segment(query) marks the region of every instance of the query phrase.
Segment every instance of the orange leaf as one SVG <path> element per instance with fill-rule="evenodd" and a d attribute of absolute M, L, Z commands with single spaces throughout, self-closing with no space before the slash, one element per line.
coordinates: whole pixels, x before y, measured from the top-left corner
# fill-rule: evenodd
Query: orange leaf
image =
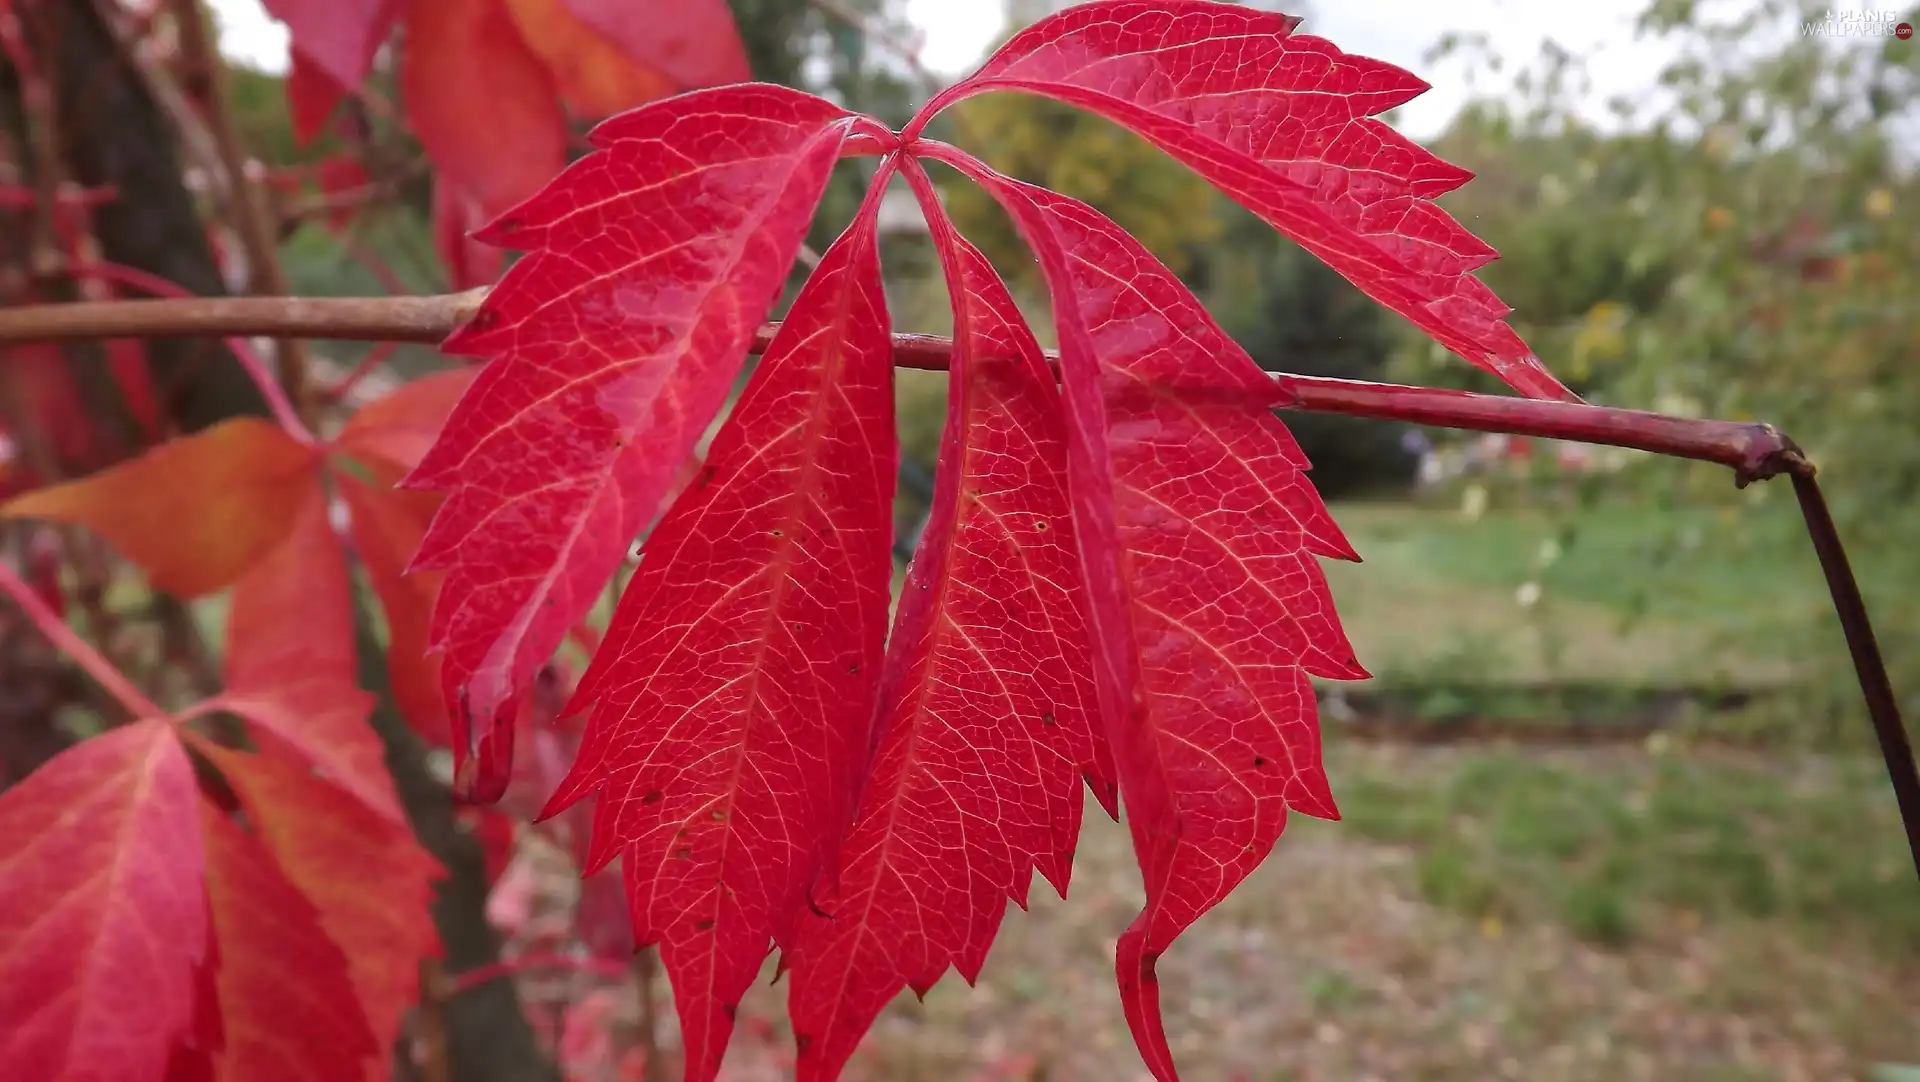
<path fill-rule="evenodd" d="M 417 998 L 420 959 L 439 953 L 438 937 L 429 912 L 434 880 L 442 874 L 439 864 L 419 846 L 408 829 L 383 820 L 359 802 L 282 759 L 236 752 L 196 738 L 195 745 L 215 766 L 237 794 L 248 821 L 288 879 L 317 910 L 320 926 L 345 955 L 349 974 L 378 1048 L 390 1048 L 398 1033 L 402 1012 Z M 387 1064 L 376 1062 L 366 1075 L 370 1080 L 387 1078 Z"/>
<path fill-rule="evenodd" d="M 222 1042 L 213 1059 L 218 1082 L 272 1079 L 288 1082 L 334 1082 L 369 1074 L 370 1061 L 388 1070 L 348 976 L 347 958 L 322 928 L 318 912 L 281 870 L 260 840 L 246 833 L 215 806 L 201 802 L 207 869 L 207 891 L 217 943 L 216 989 L 220 1006 Z"/>
<path fill-rule="evenodd" d="M 226 678 L 229 690 L 255 692 L 277 688 L 293 680 L 325 680 L 355 688 L 356 674 L 349 575 L 339 539 L 329 520 L 327 495 L 317 473 L 307 473 L 299 501 L 288 507 L 282 535 L 252 563 L 236 584 L 228 612 Z"/>
<path fill-rule="evenodd" d="M 728 0 L 675 0 L 665 3 L 635 3 L 630 0 L 562 0 L 568 10 L 623 51 L 633 62 L 661 72 L 677 90 L 749 82 L 754 78 Z"/>
<path fill-rule="evenodd" d="M 108 731 L 62 753 L 0 797 L 0 1063 L 9 1079 L 160 1079 L 172 1050 L 194 1021 L 197 967 L 206 957 L 209 933 L 203 874 L 205 868 L 192 764 L 165 720 L 154 719 Z"/>
<path fill-rule="evenodd" d="M 613 42 L 575 16 L 561 0 L 503 0 L 528 47 L 547 64 L 565 101 L 580 115 L 602 118 L 672 93 L 681 88 L 670 76 L 637 62 Z"/>
<path fill-rule="evenodd" d="M 436 494 L 402 491 L 389 488 L 396 475 L 371 467 L 381 482 L 372 486 L 344 473 L 336 476 L 339 490 L 351 510 L 353 542 L 385 613 L 388 627 L 389 684 L 402 713 L 421 736 L 438 746 L 447 746 L 451 739 L 440 682 L 441 656 L 428 653 L 431 614 L 445 573 L 434 571 L 407 575 L 405 571 L 441 498 Z"/>
<path fill-rule="evenodd" d="M 28 517 L 86 525 L 146 572 L 154 586 L 181 597 L 195 597 L 232 584 L 256 560 L 285 536 L 312 483 L 316 450 L 297 442 L 270 421 L 238 417 L 192 436 L 172 440 L 126 462 L 77 481 L 33 491 L 0 506 L 0 518 Z"/>
<path fill-rule="evenodd" d="M 567 128 L 547 65 L 526 44 L 501 0 L 413 0 L 407 27 L 407 48 L 402 67 L 402 92 L 415 134 L 437 166 L 480 202 L 486 214 L 495 216 L 538 190 L 567 163 Z"/>
<path fill-rule="evenodd" d="M 346 423 L 333 443 L 336 449 L 358 459 L 375 458 L 391 464 L 403 473 L 414 468 L 438 435 L 452 409 L 474 379 L 476 368 L 457 368 L 412 380 L 358 410 Z"/>

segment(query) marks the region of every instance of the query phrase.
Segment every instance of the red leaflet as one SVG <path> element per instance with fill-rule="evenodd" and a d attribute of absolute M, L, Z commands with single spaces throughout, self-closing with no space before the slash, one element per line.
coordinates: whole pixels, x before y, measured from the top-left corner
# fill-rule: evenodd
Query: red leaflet
<path fill-rule="evenodd" d="M 392 490 L 400 472 L 390 469 L 373 471 L 378 483 L 370 485 L 346 473 L 336 475 L 337 490 L 350 510 L 353 544 L 384 612 L 387 626 L 389 683 L 397 706 L 414 730 L 437 747 L 450 745 L 446 705 L 440 689 L 441 658 L 429 652 L 429 626 L 442 575 L 434 572 L 405 575 L 406 563 L 415 552 L 439 501 L 434 494 Z"/>
<path fill-rule="evenodd" d="M 358 687 L 349 572 L 339 539 L 329 520 L 327 493 L 315 475 L 308 479 L 306 497 L 284 539 L 255 561 L 235 586 L 228 611 L 225 692 L 213 702 L 240 715 L 269 735 L 262 740 L 263 751 L 295 756 L 390 820 L 404 822 L 381 742 L 367 722 L 374 696 Z"/>
<path fill-rule="evenodd" d="M 342 88 L 358 87 L 367 73 L 375 52 L 390 32 L 402 8 L 402 0 L 262 0 L 270 14 L 286 24 L 298 48 L 294 53 L 296 67 L 303 58 Z M 445 6 L 461 6 L 462 1 L 446 2 Z"/>
<path fill-rule="evenodd" d="M 1374 117 L 1421 94 L 1429 84 L 1391 64 L 1342 52 L 1324 39 L 1291 33 L 1298 18 L 1209 0 L 1105 0 L 1069 8 L 1016 34 L 971 77 L 933 98 L 902 134 L 910 139 L 933 113 L 968 96 L 995 89 L 1021 89 L 1080 106 L 1126 126 L 1185 163 L 1380 301 L 1467 359 L 1532 397 L 1573 398 L 1502 320 L 1510 310 L 1471 274 L 1498 254 L 1430 201 L 1470 180 L 1472 174 L 1440 159 Z"/>
<path fill-rule="evenodd" d="M 1158 1013 L 1154 962 L 1186 927 L 1217 903 L 1264 859 L 1283 829 L 1288 808 L 1337 819 L 1321 763 L 1315 702 L 1307 676 L 1365 679 L 1338 622 L 1317 556 L 1357 559 L 1306 479 L 1307 462 L 1282 424 L 1267 408 L 1272 382 L 1217 326 L 1174 275 L 1117 226 L 1080 202 L 1004 178 L 969 160 L 941 153 L 999 198 L 1038 254 L 1055 303 L 1069 422 L 1076 528 L 1091 597 L 1102 699 L 1147 894 L 1147 906 L 1119 942 L 1119 977 L 1130 1026 L 1149 1066 L 1162 1081 L 1176 1077 Z"/>
<path fill-rule="evenodd" d="M 382 819 L 354 799 L 296 765 L 279 759 L 241 753 L 196 739 L 195 748 L 209 758 L 235 792 L 250 825 L 283 874 L 316 911 L 320 927 L 344 955 L 354 992 L 378 1049 L 392 1048 L 404 1010 L 417 996 L 420 959 L 439 952 L 438 936 L 428 914 L 433 882 L 442 872 L 405 826 Z M 390 1078 L 390 1066 L 382 1057 L 362 1073 L 371 1082 Z"/>
<path fill-rule="evenodd" d="M 322 131 L 329 117 L 349 91 L 316 62 L 309 59 L 300 48 L 292 48 L 290 54 L 286 85 L 289 109 L 296 141 L 301 144 L 309 142 Z"/>
<path fill-rule="evenodd" d="M 715 1078 L 740 998 L 761 968 L 772 940 L 785 944 L 811 884 L 849 820 L 857 775 L 868 755 L 875 676 L 882 662 L 890 564 L 890 507 L 896 468 L 890 331 L 873 227 L 885 170 L 851 227 L 826 253 L 712 445 L 704 472 L 658 524 L 574 702 L 594 707 L 574 769 L 549 802 L 548 816 L 599 790 L 587 873 L 622 853 L 638 943 L 659 943 L 682 1023 L 690 1082 Z"/>
<path fill-rule="evenodd" d="M 213 1054 L 214 1077 L 222 1082 L 270 1078 L 290 1082 L 334 1082 L 364 1076 L 385 1049 L 376 1045 L 349 981 L 345 956 L 321 928 L 317 911 L 281 871 L 260 841 L 244 832 L 219 809 L 202 800 L 207 872 L 207 894 L 218 944 L 216 986 L 222 1024 L 219 1050 Z"/>
<path fill-rule="evenodd" d="M 0 1059 L 8 1076 L 23 1079 L 92 1078 L 142 1082 L 161 1078 L 175 1041 L 190 1025 L 197 1000 L 195 970 L 207 957 L 209 922 L 202 880 L 205 864 L 192 765 L 164 720 L 152 719 L 117 729 L 75 745 L 0 796 L 0 945 Z"/>
<path fill-rule="evenodd" d="M 475 372 L 462 367 L 439 372 L 410 381 L 360 408 L 344 425 L 333 443 L 334 449 L 364 462 L 371 460 L 387 463 L 403 471 L 413 468 L 426 453 L 445 424 L 451 410 L 472 383 Z"/>
<path fill-rule="evenodd" d="M 448 572 L 433 624 L 433 645 L 444 650 L 443 686 L 452 715 L 458 786 L 477 799 L 496 799 L 505 780 L 513 726 L 503 717 L 530 675 L 590 606 L 722 402 L 754 332 L 786 276 L 850 125 L 847 113 L 823 99 L 776 86 L 744 86 L 692 93 L 633 111 L 594 130 L 598 149 L 481 235 L 482 240 L 531 250 L 490 293 L 479 314 L 442 346 L 443 350 L 493 358 L 458 404 L 439 439 L 406 482 L 410 488 L 451 488 L 412 566 Z"/>
<path fill-rule="evenodd" d="M 1036 864 L 1064 897 L 1082 805 L 1079 780 L 1084 770 L 1109 811 L 1114 811 L 1113 770 L 1093 732 L 1087 629 L 1075 590 L 1078 568 L 1066 491 L 1066 446 L 1054 381 L 1012 298 L 985 258 L 951 230 L 917 164 L 903 167 L 922 198 L 951 288 L 955 333 L 947 422 L 930 516 L 904 588 L 881 686 L 881 733 L 855 823 L 829 887 L 819 890 L 784 963 L 794 974 L 790 1002 L 801 1079 L 834 1078 L 878 1013 L 904 986 L 923 994 L 953 964 L 970 983 L 977 977 L 1010 897 L 1023 906 Z"/>
<path fill-rule="evenodd" d="M 447 271 L 449 287 L 456 291 L 493 283 L 505 267 L 505 253 L 496 248 L 474 242 L 470 234 L 486 223 L 487 216 L 478 201 L 467 195 L 445 177 L 435 178 L 432 208 L 432 227 L 435 246 Z"/>
<path fill-rule="evenodd" d="M 656 70 L 681 87 L 695 87 L 744 82 L 752 78 L 733 14 L 725 0 L 676 0 L 648 6 L 627 0 L 562 0 L 581 19 L 636 62 Z"/>
<path fill-rule="evenodd" d="M 548 67 L 527 47 L 502 0 L 410 0 L 406 49 L 402 63 L 401 89 L 413 131 L 442 173 L 478 201 L 486 215 L 497 214 L 535 192 L 566 164 L 566 121 Z"/>

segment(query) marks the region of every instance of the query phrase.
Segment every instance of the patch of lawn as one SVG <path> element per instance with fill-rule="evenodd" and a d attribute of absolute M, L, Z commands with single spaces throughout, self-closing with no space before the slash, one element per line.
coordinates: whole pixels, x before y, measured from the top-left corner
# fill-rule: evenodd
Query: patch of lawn
<path fill-rule="evenodd" d="M 1780 920 L 1813 937 L 1848 937 L 1887 954 L 1920 959 L 1920 892 L 1908 863 L 1892 798 L 1876 763 L 1802 758 L 1775 764 L 1664 755 L 1538 756 L 1498 751 L 1455 755 L 1445 775 L 1411 778 L 1367 766 L 1366 756 L 1343 756 L 1334 775 L 1345 827 L 1375 840 L 1412 847 L 1419 888 L 1432 904 L 1480 918 L 1556 920 L 1590 942 L 1615 947 L 1658 934 L 1664 925 L 1697 921 Z"/>

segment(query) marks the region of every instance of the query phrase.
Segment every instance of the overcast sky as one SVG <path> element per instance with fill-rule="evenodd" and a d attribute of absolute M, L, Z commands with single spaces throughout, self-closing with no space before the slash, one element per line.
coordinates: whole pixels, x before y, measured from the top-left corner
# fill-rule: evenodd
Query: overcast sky
<path fill-rule="evenodd" d="M 1302 30 L 1326 37 L 1345 50 L 1386 60 L 1419 73 L 1435 88 L 1404 108 L 1398 120 L 1409 134 L 1419 139 L 1435 134 L 1471 94 L 1462 64 L 1426 65 L 1421 55 L 1446 33 L 1486 34 L 1495 53 L 1516 64 L 1532 60 L 1547 39 L 1587 59 L 1593 86 L 1588 112 L 1595 121 L 1605 120 L 1605 100 L 1616 93 L 1644 97 L 1669 52 L 1657 43 L 1633 41 L 1631 22 L 1644 0 L 1585 0 L 1579 5 L 1521 0 L 1320 0 Z M 1005 27 L 1002 0 L 908 0 L 909 15 L 924 32 L 923 63 L 941 73 L 963 74 Z M 255 0 L 212 0 L 221 25 L 223 50 L 255 66 L 279 72 L 286 64 L 286 32 Z"/>

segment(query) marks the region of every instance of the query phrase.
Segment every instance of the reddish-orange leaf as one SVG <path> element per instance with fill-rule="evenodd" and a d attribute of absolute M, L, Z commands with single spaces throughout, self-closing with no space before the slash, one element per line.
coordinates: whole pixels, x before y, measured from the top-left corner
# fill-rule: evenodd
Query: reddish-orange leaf
<path fill-rule="evenodd" d="M 1316 703 L 1308 677 L 1365 679 L 1340 625 L 1317 557 L 1356 558 L 1304 475 L 1308 462 L 1271 409 L 1273 382 L 1219 328 L 1179 280 L 1124 231 L 1083 203 L 1004 178 L 963 155 L 943 155 L 989 189 L 1015 220 L 1038 255 L 1052 295 L 1061 344 L 1075 519 L 1093 619 L 1096 678 L 1147 897 L 1143 911 L 1119 941 L 1117 965 L 1123 1005 L 1146 1064 L 1162 1082 L 1177 1078 L 1159 1014 L 1155 962 L 1177 936 L 1239 884 L 1270 853 L 1291 809 L 1337 819 L 1321 760 Z"/>
<path fill-rule="evenodd" d="M 390 1069 L 383 1046 L 376 1045 L 348 974 L 347 958 L 321 927 L 317 910 L 283 873 L 260 840 L 246 833 L 218 808 L 202 800 L 208 896 L 217 943 L 216 987 L 221 1019 L 221 1042 L 212 1059 L 217 1082 L 334 1082 L 367 1076 L 376 1061 L 385 1075 Z"/>
<path fill-rule="evenodd" d="M 348 88 L 340 83 L 323 67 L 307 57 L 300 47 L 296 46 L 290 49 L 289 69 L 286 78 L 286 92 L 296 141 L 302 144 L 309 142 L 321 132 L 330 116 L 348 92 Z"/>
<path fill-rule="evenodd" d="M 378 459 L 403 472 L 417 465 L 444 426 L 454 406 L 472 383 L 476 372 L 471 367 L 447 370 L 411 380 L 360 408 L 341 429 L 332 447 L 358 460 Z"/>
<path fill-rule="evenodd" d="M 743 44 L 727 0 L 658 0 L 652 4 L 625 0 L 561 0 L 579 19 L 619 49 L 631 62 L 660 73 L 677 89 L 745 82 L 752 78 Z"/>
<path fill-rule="evenodd" d="M 433 607 L 444 574 L 437 572 L 403 574 L 440 500 L 436 494 L 393 490 L 397 470 L 372 468 L 377 483 L 370 485 L 344 472 L 337 475 L 336 484 L 351 513 L 353 544 L 384 611 L 387 626 L 389 682 L 397 704 L 412 727 L 433 744 L 444 747 L 451 743 L 446 708 L 440 685 L 441 658 L 429 650 L 429 629 Z"/>
<path fill-rule="evenodd" d="M 923 995 L 952 964 L 970 983 L 977 977 L 1010 899 L 1024 906 L 1035 866 L 1065 895 L 1083 802 L 1079 779 L 1085 771 L 1110 812 L 1114 810 L 1113 768 L 1095 731 L 1094 690 L 1087 665 L 1088 631 L 1075 585 L 1080 577 L 1067 495 L 1065 434 L 1053 379 L 1009 292 L 983 255 L 953 232 L 917 164 L 906 172 L 922 195 L 948 279 L 955 326 L 947 421 L 931 510 L 900 601 L 881 690 L 879 741 L 856 819 L 834 874 L 824 880 L 783 963 L 793 972 L 789 1008 L 800 1049 L 799 1079 L 832 1079 L 880 1011 L 905 986 Z"/>
<path fill-rule="evenodd" d="M 684 88 L 668 75 L 636 61 L 613 42 L 574 15 L 564 0 L 504 0 L 529 48 L 547 64 L 565 101 L 580 115 L 597 118 L 612 115 Z M 661 10 L 688 0 L 678 0 L 672 5 L 627 4 L 638 20 L 658 22 Z"/>
<path fill-rule="evenodd" d="M 290 761 L 238 752 L 196 739 L 196 748 L 208 757 L 237 794 L 247 820 L 286 877 L 316 909 L 321 928 L 344 953 L 352 983 L 378 1048 L 391 1048 L 404 1011 L 417 998 L 419 961 L 439 951 L 438 936 L 429 915 L 433 880 L 442 875 L 439 865 L 418 845 L 409 829 L 379 817 L 363 804 Z M 370 1082 L 387 1079 L 389 1065 L 377 1061 L 366 1074 Z"/>
<path fill-rule="evenodd" d="M 340 539 L 330 521 L 327 495 L 317 476 L 309 481 L 306 501 L 285 538 L 243 575 L 233 592 L 227 622 L 226 692 L 216 701 L 273 735 L 267 749 L 294 755 L 392 821 L 404 821 L 381 742 L 367 721 L 374 697 L 359 687 L 353 626 L 351 583 Z"/>
<path fill-rule="evenodd" d="M 329 518 L 329 500 L 316 470 L 308 472 L 300 502 L 290 509 L 289 522 L 277 543 L 259 555 L 235 585 L 227 615 L 225 679 L 228 690 L 259 694 L 298 680 L 329 681 L 351 689 L 357 686 L 349 577 L 339 540 Z"/>
<path fill-rule="evenodd" d="M 262 0 L 270 14 L 287 24 L 297 56 L 303 54 L 313 65 L 343 88 L 356 88 L 363 82 L 375 53 L 390 32 L 402 6 L 402 0 Z M 433 0 L 437 4 L 454 0 Z"/>
<path fill-rule="evenodd" d="M 313 486 L 316 451 L 292 439 L 277 425 L 254 418 L 236 418 L 192 436 L 174 439 L 128 461 L 80 480 L 30 492 L 0 507 L 0 517 L 28 517 L 83 524 L 99 534 L 147 573 L 154 586 L 182 597 L 194 597 L 232 584 L 246 569 L 282 540 Z"/>
<path fill-rule="evenodd" d="M 411 0 L 401 78 L 404 103 L 414 133 L 439 169 L 479 202 L 486 215 L 496 215 L 539 190 L 566 162 L 567 122 L 549 69 L 526 44 L 502 0 Z"/>
<path fill-rule="evenodd" d="M 475 242 L 470 235 L 489 220 L 479 202 L 462 191 L 442 174 L 433 180 L 432 228 L 436 250 L 442 259 L 451 289 L 462 290 L 490 284 L 497 279 L 506 266 L 506 253 L 496 248 Z"/>
<path fill-rule="evenodd" d="M 883 653 L 895 467 L 891 343 L 873 224 L 885 171 L 850 228 L 824 255 L 712 446 L 704 471 L 656 527 L 574 703 L 594 706 L 578 757 L 544 814 L 551 815 L 598 790 L 588 873 L 622 854 L 638 943 L 659 943 L 682 1023 L 689 1082 L 715 1078 L 739 1002 L 775 941 L 785 943 L 809 886 L 840 838 L 868 750 L 874 681 Z"/>
<path fill-rule="evenodd" d="M 205 959 L 210 934 L 203 878 L 206 869 L 192 765 L 164 719 L 149 719 L 82 741 L 0 796 L 0 1073 L 19 1079 L 94 1079 L 139 1082 L 161 1079 L 174 1046 L 189 1032 L 197 1000 L 195 970 Z"/>
<path fill-rule="evenodd" d="M 449 490 L 412 566 L 448 571 L 434 618 L 434 644 L 445 650 L 442 680 L 455 735 L 456 783 L 469 796 L 495 800 L 506 782 L 513 728 L 507 715 L 531 675 L 596 599 L 721 404 L 750 341 L 787 274 L 852 122 L 842 108 L 799 91 L 756 85 L 695 92 L 639 108 L 594 130 L 596 152 L 571 165 L 552 185 L 489 228 L 482 239 L 529 250 L 442 350 L 493 358 L 454 410 L 440 438 L 406 483 L 411 487 Z"/>

